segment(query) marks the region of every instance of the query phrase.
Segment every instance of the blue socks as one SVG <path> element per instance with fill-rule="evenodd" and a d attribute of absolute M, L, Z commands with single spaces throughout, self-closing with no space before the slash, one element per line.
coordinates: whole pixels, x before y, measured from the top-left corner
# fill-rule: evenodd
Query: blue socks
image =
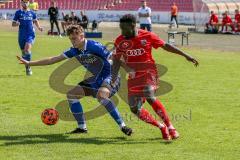
<path fill-rule="evenodd" d="M 28 61 L 32 61 L 31 60 L 32 55 L 31 52 L 22 52 L 22 58 Z"/>
<path fill-rule="evenodd" d="M 79 101 L 78 99 L 70 99 L 68 100 L 70 108 L 70 109 L 72 113 L 78 124 L 78 128 L 85 129 L 86 129 L 86 121 L 84 115 L 82 106 Z M 121 128 L 125 126 L 126 126 L 118 110 L 113 102 L 109 99 L 103 99 L 99 102 L 104 106 L 105 106 L 106 110 L 108 111 L 111 116 L 119 126 Z"/>
<path fill-rule="evenodd" d="M 69 102 L 70 109 L 72 113 L 78 124 L 78 128 L 85 129 L 86 129 L 86 124 L 84 116 L 83 111 L 82 105 L 80 103 L 78 99 L 70 99 L 68 100 Z"/>
<path fill-rule="evenodd" d="M 111 116 L 116 122 L 119 126 L 121 128 L 125 126 L 126 126 L 121 116 L 120 115 L 119 111 L 118 110 L 114 103 L 109 99 L 103 99 L 99 102 L 104 106 L 105 106 L 106 110 L 110 113 Z"/>

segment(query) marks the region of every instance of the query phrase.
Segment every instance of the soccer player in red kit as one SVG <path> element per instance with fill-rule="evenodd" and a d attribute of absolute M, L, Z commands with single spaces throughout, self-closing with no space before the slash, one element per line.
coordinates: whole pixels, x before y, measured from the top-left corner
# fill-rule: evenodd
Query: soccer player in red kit
<path fill-rule="evenodd" d="M 235 12 L 235 25 L 236 27 L 238 32 L 240 32 L 240 14 L 238 9 L 236 9 Z"/>
<path fill-rule="evenodd" d="M 226 12 L 221 15 L 223 16 L 222 23 L 222 31 L 223 33 L 228 31 L 228 26 L 230 26 L 233 32 L 234 30 L 235 32 L 235 28 L 231 18 L 228 14 L 227 12 Z M 224 32 L 224 28 L 225 26 L 225 30 Z"/>
<path fill-rule="evenodd" d="M 206 28 L 209 29 L 209 25 L 213 28 L 219 29 L 218 28 L 218 20 L 219 22 L 218 17 L 214 12 L 215 11 L 211 11 L 211 15 L 208 23 L 206 23 Z"/>
<path fill-rule="evenodd" d="M 156 66 L 154 60 L 152 56 L 152 47 L 157 49 L 161 47 L 165 50 L 185 57 L 189 61 L 193 63 L 197 66 L 199 62 L 193 58 L 189 55 L 185 53 L 177 48 L 167 43 L 162 40 L 154 33 L 139 29 L 136 28 L 136 19 L 134 15 L 128 14 L 123 16 L 120 20 L 120 26 L 122 34 L 115 40 L 116 51 L 113 55 L 113 69 L 112 73 L 113 79 L 113 85 L 120 67 L 120 66 L 124 66 L 122 67 L 129 72 L 128 87 L 128 101 L 131 111 L 136 115 L 142 120 L 147 123 L 149 123 L 157 127 L 161 130 L 163 138 L 164 140 L 176 139 L 180 136 L 170 121 L 165 108 L 161 102 L 155 97 L 155 92 L 157 88 L 158 84 L 158 75 Z M 149 103 L 157 114 L 161 117 L 164 123 L 159 123 L 147 110 L 142 107 L 145 101 Z"/>

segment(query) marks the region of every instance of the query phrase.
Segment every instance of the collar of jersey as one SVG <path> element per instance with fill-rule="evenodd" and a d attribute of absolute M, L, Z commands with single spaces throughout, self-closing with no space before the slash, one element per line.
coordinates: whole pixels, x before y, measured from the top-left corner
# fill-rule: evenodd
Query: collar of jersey
<path fill-rule="evenodd" d="M 147 5 L 145 8 L 143 7 L 141 7 L 142 9 L 148 9 Z"/>
<path fill-rule="evenodd" d="M 29 8 L 26 10 L 21 9 L 21 11 L 26 12 L 31 10 Z"/>
<path fill-rule="evenodd" d="M 84 51 L 87 50 L 87 41 L 88 43 L 87 39 L 85 39 L 84 50 Z"/>

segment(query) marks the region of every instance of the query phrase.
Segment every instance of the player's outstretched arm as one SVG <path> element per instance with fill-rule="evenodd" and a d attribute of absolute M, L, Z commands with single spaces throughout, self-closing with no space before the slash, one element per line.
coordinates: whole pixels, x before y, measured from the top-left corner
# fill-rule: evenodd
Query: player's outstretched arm
<path fill-rule="evenodd" d="M 189 61 L 193 63 L 196 67 L 199 65 L 199 62 L 194 58 L 188 54 L 183 51 L 182 51 L 178 48 L 170 44 L 166 43 L 162 48 L 167 51 L 173 53 L 180 55 L 184 57 Z"/>
<path fill-rule="evenodd" d="M 111 72 L 112 76 L 112 84 L 114 84 L 118 76 L 118 73 L 120 69 L 121 63 L 121 61 L 113 57 L 112 58 L 112 63 L 113 61 L 112 68 L 112 74 Z"/>
<path fill-rule="evenodd" d="M 24 59 L 18 56 L 17 55 L 17 59 L 21 62 L 19 63 L 22 64 L 30 66 L 39 66 L 50 65 L 56 63 L 57 63 L 66 59 L 63 55 L 58 55 L 60 56 L 49 57 L 41 60 L 31 61 L 24 60 Z"/>

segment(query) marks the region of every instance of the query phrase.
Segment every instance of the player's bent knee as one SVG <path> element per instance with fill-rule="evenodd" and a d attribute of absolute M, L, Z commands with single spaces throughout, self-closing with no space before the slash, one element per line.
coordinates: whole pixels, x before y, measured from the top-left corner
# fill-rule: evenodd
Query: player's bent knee
<path fill-rule="evenodd" d="M 25 47 L 23 51 L 25 52 L 23 53 L 29 53 L 30 51 L 30 49 L 26 47 Z"/>
<path fill-rule="evenodd" d="M 102 87 L 98 90 L 97 95 L 98 96 L 96 96 L 98 100 L 107 99 L 109 98 L 110 94 L 110 93 L 109 89 L 105 87 Z"/>
<path fill-rule="evenodd" d="M 24 47 L 24 52 L 26 53 L 30 53 L 31 51 L 31 46 L 27 45 Z"/>

